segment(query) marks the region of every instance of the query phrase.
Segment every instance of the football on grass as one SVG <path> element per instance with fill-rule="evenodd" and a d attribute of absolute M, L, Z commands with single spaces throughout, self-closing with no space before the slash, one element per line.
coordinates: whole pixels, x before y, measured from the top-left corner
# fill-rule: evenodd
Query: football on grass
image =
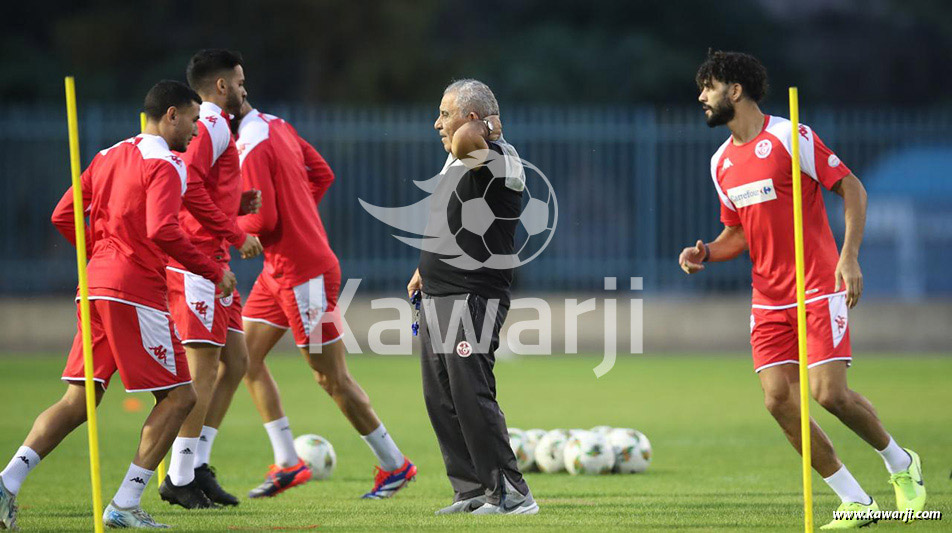
<path fill-rule="evenodd" d="M 312 480 L 321 480 L 329 478 L 333 472 L 336 466 L 336 455 L 333 447 L 330 442 L 320 436 L 312 434 L 298 436 L 294 441 L 294 447 L 297 454 L 307 465 L 312 470 Z"/>

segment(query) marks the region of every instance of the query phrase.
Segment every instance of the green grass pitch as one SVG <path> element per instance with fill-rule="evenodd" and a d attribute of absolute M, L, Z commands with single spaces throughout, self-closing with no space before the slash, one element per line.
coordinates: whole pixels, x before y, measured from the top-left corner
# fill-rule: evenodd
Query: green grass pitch
<path fill-rule="evenodd" d="M 212 461 L 224 486 L 243 497 L 239 508 L 191 512 L 161 502 L 152 482 L 142 503 L 156 518 L 182 531 L 381 530 L 518 529 L 784 531 L 802 531 L 800 462 L 762 406 L 759 386 L 747 355 L 699 356 L 633 356 L 620 358 L 612 372 L 597 380 L 591 370 L 599 361 L 591 357 L 544 357 L 500 362 L 497 366 L 499 398 L 511 426 L 523 428 L 590 427 L 601 424 L 636 427 L 649 435 L 656 455 L 647 474 L 579 477 L 533 473 L 526 476 L 542 509 L 538 516 L 516 517 L 433 516 L 433 511 L 450 502 L 451 492 L 443 471 L 440 454 L 423 406 L 418 361 L 411 357 L 356 356 L 349 359 L 351 370 L 370 395 L 376 409 L 401 448 L 420 467 L 418 480 L 389 501 L 360 501 L 359 496 L 370 488 L 373 464 L 371 452 L 315 383 L 300 358 L 277 354 L 270 359 L 295 434 L 316 433 L 328 438 L 336 448 L 339 466 L 331 479 L 294 489 L 274 499 L 250 501 L 243 496 L 260 481 L 271 458 L 267 436 L 243 386 L 216 441 Z M 896 439 L 921 453 L 931 509 L 943 511 L 943 521 L 906 525 L 882 522 L 875 528 L 902 531 L 952 530 L 952 397 L 950 356 L 861 356 L 850 373 L 852 387 L 870 397 Z M 33 472 L 20 493 L 20 526 L 25 531 L 90 531 L 89 479 L 85 426 L 73 434 Z M 6 461 L 23 439 L 35 415 L 61 395 L 61 359 L 50 355 L 0 356 L 0 406 L 0 460 Z M 131 414 L 122 409 L 125 394 L 117 380 L 99 410 L 104 501 L 109 501 L 130 460 L 146 411 Z M 814 403 L 814 411 L 852 472 L 885 509 L 894 509 L 895 501 L 880 457 Z M 825 523 L 838 502 L 820 478 L 814 474 L 816 523 Z M 140 394 L 147 411 L 152 400 Z"/>

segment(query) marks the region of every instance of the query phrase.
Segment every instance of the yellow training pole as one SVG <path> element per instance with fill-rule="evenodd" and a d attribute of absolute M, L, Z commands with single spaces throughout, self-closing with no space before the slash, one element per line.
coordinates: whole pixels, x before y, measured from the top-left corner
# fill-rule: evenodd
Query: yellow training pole
<path fill-rule="evenodd" d="M 85 391 L 92 490 L 94 532 L 99 533 L 103 532 L 101 486 L 98 433 L 96 410 L 96 393 L 95 389 L 90 319 L 89 293 L 86 266 L 87 262 L 86 252 L 84 212 L 82 190 L 80 179 L 80 163 L 77 110 L 74 77 L 68 76 L 65 80 L 71 177 L 72 182 L 77 261 L 80 295 L 81 328 L 84 362 Z"/>
<path fill-rule="evenodd" d="M 801 173 L 799 158 L 799 124 L 798 91 L 796 87 L 789 87 L 790 120 L 792 129 L 791 153 L 792 169 L 795 248 L 799 366 L 801 419 L 801 441 L 804 506 L 804 526 L 806 533 L 813 533 L 812 482 L 812 472 L 809 403 L 808 364 L 805 295 L 805 269 L 803 227 L 803 217 Z"/>
<path fill-rule="evenodd" d="M 160 462 L 156 469 L 157 488 L 161 485 L 166 475 L 166 470 L 164 457 Z M 143 134 L 146 128 L 147 121 L 147 117 L 145 112 L 140 112 L 140 129 Z"/>

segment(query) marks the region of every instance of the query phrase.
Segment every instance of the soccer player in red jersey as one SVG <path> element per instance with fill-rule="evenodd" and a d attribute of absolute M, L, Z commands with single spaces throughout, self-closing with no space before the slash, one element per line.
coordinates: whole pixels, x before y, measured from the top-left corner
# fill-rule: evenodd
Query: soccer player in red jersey
<path fill-rule="evenodd" d="M 711 174 L 718 197 L 724 230 L 712 243 L 700 241 L 680 253 L 679 264 L 689 275 L 705 269 L 704 262 L 728 261 L 748 250 L 752 261 L 753 297 L 750 324 L 754 366 L 763 388 L 766 406 L 795 448 L 800 451 L 800 423 L 795 263 L 791 165 L 791 124 L 787 119 L 763 114 L 757 104 L 767 92 L 767 72 L 757 59 L 744 53 L 713 51 L 699 69 L 696 79 L 707 123 L 712 127 L 726 125 L 732 133 L 711 158 Z M 899 510 L 924 508 L 925 496 L 919 457 L 914 451 L 901 448 L 885 430 L 869 400 L 847 386 L 847 369 L 852 360 L 847 312 L 858 303 L 863 286 L 858 254 L 865 224 L 866 192 L 860 181 L 808 126 L 799 124 L 799 158 L 803 176 L 802 184 L 809 377 L 812 394 L 816 401 L 880 453 L 894 485 Z M 828 436 L 811 420 L 812 465 L 842 500 L 841 511 L 879 510 L 877 505 L 838 459 Z M 845 238 L 839 254 L 827 218 L 820 187 L 833 191 L 844 200 Z M 862 526 L 870 520 L 844 519 L 831 521 L 823 529 L 845 529 Z"/>
<path fill-rule="evenodd" d="M 103 520 L 109 527 L 161 527 L 140 506 L 141 494 L 195 401 L 188 364 L 168 312 L 165 269 L 169 256 L 205 278 L 222 296 L 230 294 L 236 284 L 234 275 L 193 246 L 179 228 L 178 215 L 186 182 L 186 165 L 170 150 L 183 150 L 195 133 L 201 98 L 181 82 L 161 81 L 151 89 L 144 100 L 148 122 L 144 133 L 123 141 L 98 153 L 81 177 L 83 204 L 89 221 L 86 230 L 89 255 L 88 270 L 93 351 L 97 404 L 117 369 L 127 392 L 151 391 L 157 403 L 143 425 L 138 450 L 115 496 L 105 510 Z M 62 377 L 68 384 L 64 397 L 37 417 L 27 438 L 0 476 L 0 524 L 5 528 L 15 528 L 14 497 L 28 473 L 73 430 L 86 421 L 82 337 L 77 333 Z M 63 236 L 75 245 L 72 188 L 57 204 L 51 220 Z"/>
<path fill-rule="evenodd" d="M 259 236 L 265 248 L 265 265 L 245 303 L 243 315 L 250 359 L 246 382 L 262 418 L 272 444 L 275 460 L 264 482 L 249 493 L 249 497 L 273 496 L 308 479 L 311 473 L 295 452 L 288 420 L 283 411 L 277 386 L 263 360 L 287 329 L 291 329 L 297 345 L 313 371 L 317 381 L 331 397 L 372 450 L 379 461 L 374 487 L 363 497 L 375 499 L 392 496 L 415 477 L 417 469 L 399 450 L 372 408 L 368 396 L 348 372 L 336 305 L 341 278 L 338 260 L 330 247 L 317 207 L 334 178 L 333 172 L 317 151 L 299 136 L 292 126 L 280 118 L 254 110 L 247 105 L 239 126 L 238 146 L 245 187 L 261 190 L 261 207 L 258 213 L 240 217 L 239 222 L 243 229 Z"/>
<path fill-rule="evenodd" d="M 211 447 L 224 414 L 247 368 L 247 352 L 243 337 L 240 299 L 237 293 L 216 299 L 214 288 L 199 275 L 173 259 L 167 269 L 169 300 L 173 318 L 181 333 L 197 396 L 196 406 L 186 420 L 173 444 L 167 479 L 160 486 L 162 500 L 188 508 L 206 508 L 214 504 L 237 505 L 238 499 L 222 489 L 208 463 Z M 229 126 L 230 115 L 239 112 L 246 95 L 241 55 L 235 52 L 218 49 L 199 50 L 191 59 L 186 72 L 189 83 L 202 99 L 197 134 L 182 157 L 188 169 L 188 185 L 180 215 L 181 225 L 193 244 L 227 269 L 230 244 L 238 247 L 243 258 L 257 256 L 262 250 L 259 240 L 238 227 L 237 218 L 242 209 L 242 191 L 238 156 Z M 214 398 L 215 408 L 209 421 L 208 409 Z"/>

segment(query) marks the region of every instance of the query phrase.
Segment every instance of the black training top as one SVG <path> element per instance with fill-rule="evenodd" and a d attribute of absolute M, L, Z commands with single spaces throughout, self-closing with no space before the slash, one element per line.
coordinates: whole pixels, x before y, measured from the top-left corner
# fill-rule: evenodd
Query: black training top
<path fill-rule="evenodd" d="M 513 274 L 515 233 L 522 207 L 522 192 L 525 183 L 521 165 L 511 165 L 504 155 L 519 157 L 510 144 L 492 141 L 487 144 L 498 157 L 491 155 L 490 162 L 471 171 L 456 159 L 448 159 L 431 198 L 431 205 L 427 228 L 430 244 L 424 244 L 419 266 L 425 294 L 435 296 L 471 293 L 487 298 L 497 298 L 508 304 Z M 442 237 L 445 242 L 434 244 Z M 517 172 L 519 176 L 506 176 Z"/>

